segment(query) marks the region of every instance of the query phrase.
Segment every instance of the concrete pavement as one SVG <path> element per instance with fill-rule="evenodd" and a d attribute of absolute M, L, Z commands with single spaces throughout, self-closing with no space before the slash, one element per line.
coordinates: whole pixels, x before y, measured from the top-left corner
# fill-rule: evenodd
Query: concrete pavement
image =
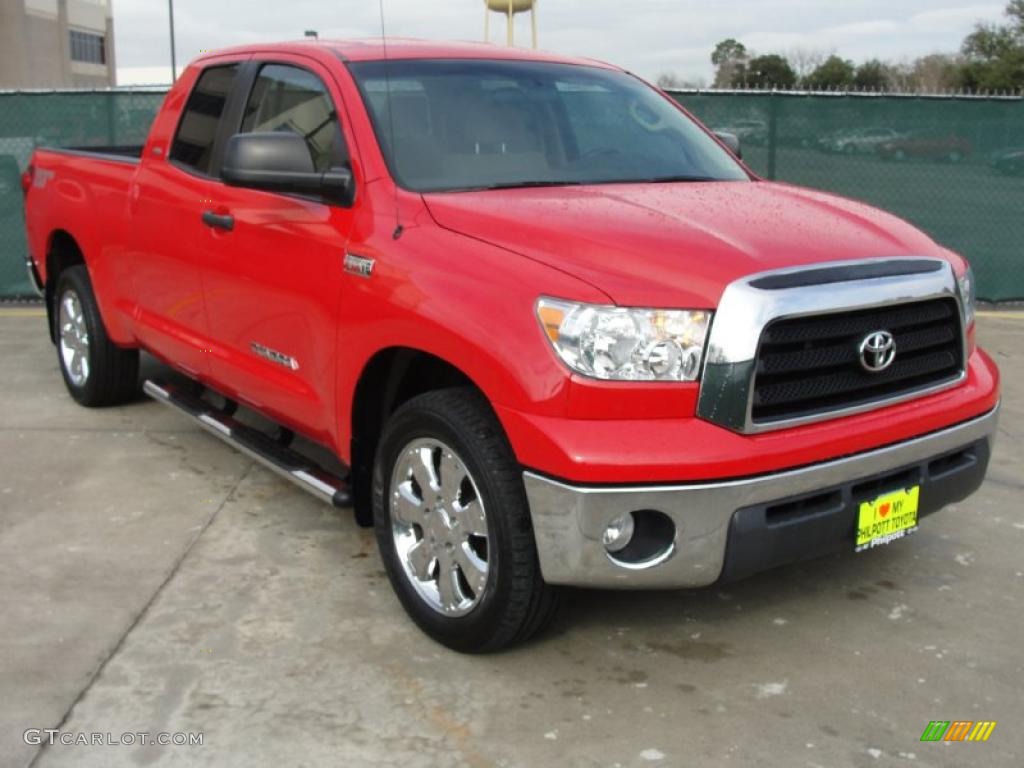
<path fill-rule="evenodd" d="M 1000 440 L 985 488 L 973 499 L 928 519 L 913 538 L 863 555 L 848 553 L 777 571 L 724 589 L 667 593 L 573 592 L 554 630 L 527 646 L 498 656 L 462 657 L 433 644 L 405 618 L 386 581 L 370 532 L 357 528 L 350 515 L 320 504 L 155 404 L 145 402 L 103 411 L 80 409 L 66 396 L 40 316 L 9 312 L 0 318 L 0 352 L 5 360 L 0 408 L 0 767 L 12 766 L 474 766 L 1019 766 L 1024 758 L 1022 725 L 1024 542 L 1022 451 L 1024 444 L 1024 321 L 1013 317 L 982 317 L 979 336 L 1004 369 L 1004 406 Z M 24 744 L 25 729 L 59 728 L 68 733 L 202 733 L 203 745 L 37 746 Z M 918 741 L 929 720 L 997 720 L 986 744 L 923 744 Z"/>

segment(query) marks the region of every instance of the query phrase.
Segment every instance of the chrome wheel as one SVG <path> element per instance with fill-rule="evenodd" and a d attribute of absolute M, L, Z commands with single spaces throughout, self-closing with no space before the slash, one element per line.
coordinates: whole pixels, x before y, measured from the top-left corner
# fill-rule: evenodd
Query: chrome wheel
<path fill-rule="evenodd" d="M 77 294 L 72 290 L 68 290 L 61 296 L 58 316 L 61 357 L 66 374 L 74 386 L 81 387 L 87 382 L 89 375 L 89 336 L 81 303 Z"/>
<path fill-rule="evenodd" d="M 399 454 L 390 479 L 389 496 L 393 539 L 397 555 L 406 577 L 427 605 L 445 616 L 467 615 L 479 602 L 487 584 L 490 569 L 486 512 L 477 485 L 462 460 L 450 447 L 435 439 L 417 439 L 406 445 Z"/>

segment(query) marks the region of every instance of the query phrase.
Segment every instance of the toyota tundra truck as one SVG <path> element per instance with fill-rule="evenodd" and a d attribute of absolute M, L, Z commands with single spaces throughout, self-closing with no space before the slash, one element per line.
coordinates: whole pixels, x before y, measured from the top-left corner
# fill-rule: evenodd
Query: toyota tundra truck
<path fill-rule="evenodd" d="M 729 581 L 836 550 L 867 552 L 915 532 L 929 514 L 974 492 L 983 481 L 996 430 L 999 402 L 998 368 L 976 344 L 974 279 L 966 261 L 898 218 L 856 201 L 759 178 L 739 160 L 734 138 L 713 135 L 665 93 L 605 63 L 514 49 L 395 40 L 252 45 L 203 55 L 171 87 L 142 148 L 37 149 L 24 176 L 30 272 L 47 305 L 50 333 L 68 392 L 83 407 L 114 405 L 138 396 L 140 350 L 177 369 L 143 383 L 142 391 L 306 490 L 372 524 L 391 584 L 406 612 L 429 636 L 458 651 L 491 651 L 527 639 L 551 619 L 563 586 L 624 589 L 692 588 Z"/>

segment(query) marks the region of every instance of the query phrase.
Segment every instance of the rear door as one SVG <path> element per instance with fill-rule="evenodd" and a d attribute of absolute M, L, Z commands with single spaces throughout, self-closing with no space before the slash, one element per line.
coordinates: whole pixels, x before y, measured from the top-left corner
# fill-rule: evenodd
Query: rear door
<path fill-rule="evenodd" d="M 132 297 L 137 336 L 147 348 L 194 376 L 203 377 L 209 372 L 210 329 L 204 305 L 199 242 L 207 234 L 202 218 L 214 179 L 212 175 L 222 143 L 222 120 L 226 116 L 243 63 L 236 61 L 210 65 L 197 76 L 169 145 L 159 141 L 146 148 L 130 197 Z"/>
<path fill-rule="evenodd" d="M 216 215 L 230 217 L 231 230 L 208 226 L 203 241 L 206 307 L 217 346 L 212 361 L 214 379 L 222 390 L 315 439 L 328 440 L 333 416 L 337 323 L 345 248 L 351 234 L 354 210 L 315 198 L 232 187 L 219 183 L 210 200 Z M 251 62 L 238 132 L 289 131 L 305 137 L 317 170 L 351 165 L 340 94 L 329 73 L 313 61 L 300 57 L 278 56 L 272 61 Z"/>

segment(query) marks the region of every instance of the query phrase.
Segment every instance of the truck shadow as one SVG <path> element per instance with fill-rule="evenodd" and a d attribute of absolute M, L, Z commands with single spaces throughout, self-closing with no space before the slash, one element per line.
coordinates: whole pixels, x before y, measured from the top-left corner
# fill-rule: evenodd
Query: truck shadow
<path fill-rule="evenodd" d="M 793 616 L 813 612 L 818 616 L 830 610 L 841 614 L 850 601 L 860 603 L 908 589 L 907 577 L 911 568 L 919 569 L 918 555 L 929 547 L 920 533 L 895 547 L 889 547 L 860 555 L 844 552 L 775 569 L 737 582 L 713 585 L 702 589 L 659 591 L 566 590 L 565 606 L 559 619 L 547 636 L 591 629 L 638 631 L 649 637 L 662 631 L 665 638 L 685 638 L 697 633 L 696 628 L 708 625 L 723 628 L 757 619 L 782 626 L 794 620 Z M 690 649 L 680 645 L 676 655 L 713 662 L 730 654 L 726 647 L 716 651 L 703 643 L 689 643 Z"/>

